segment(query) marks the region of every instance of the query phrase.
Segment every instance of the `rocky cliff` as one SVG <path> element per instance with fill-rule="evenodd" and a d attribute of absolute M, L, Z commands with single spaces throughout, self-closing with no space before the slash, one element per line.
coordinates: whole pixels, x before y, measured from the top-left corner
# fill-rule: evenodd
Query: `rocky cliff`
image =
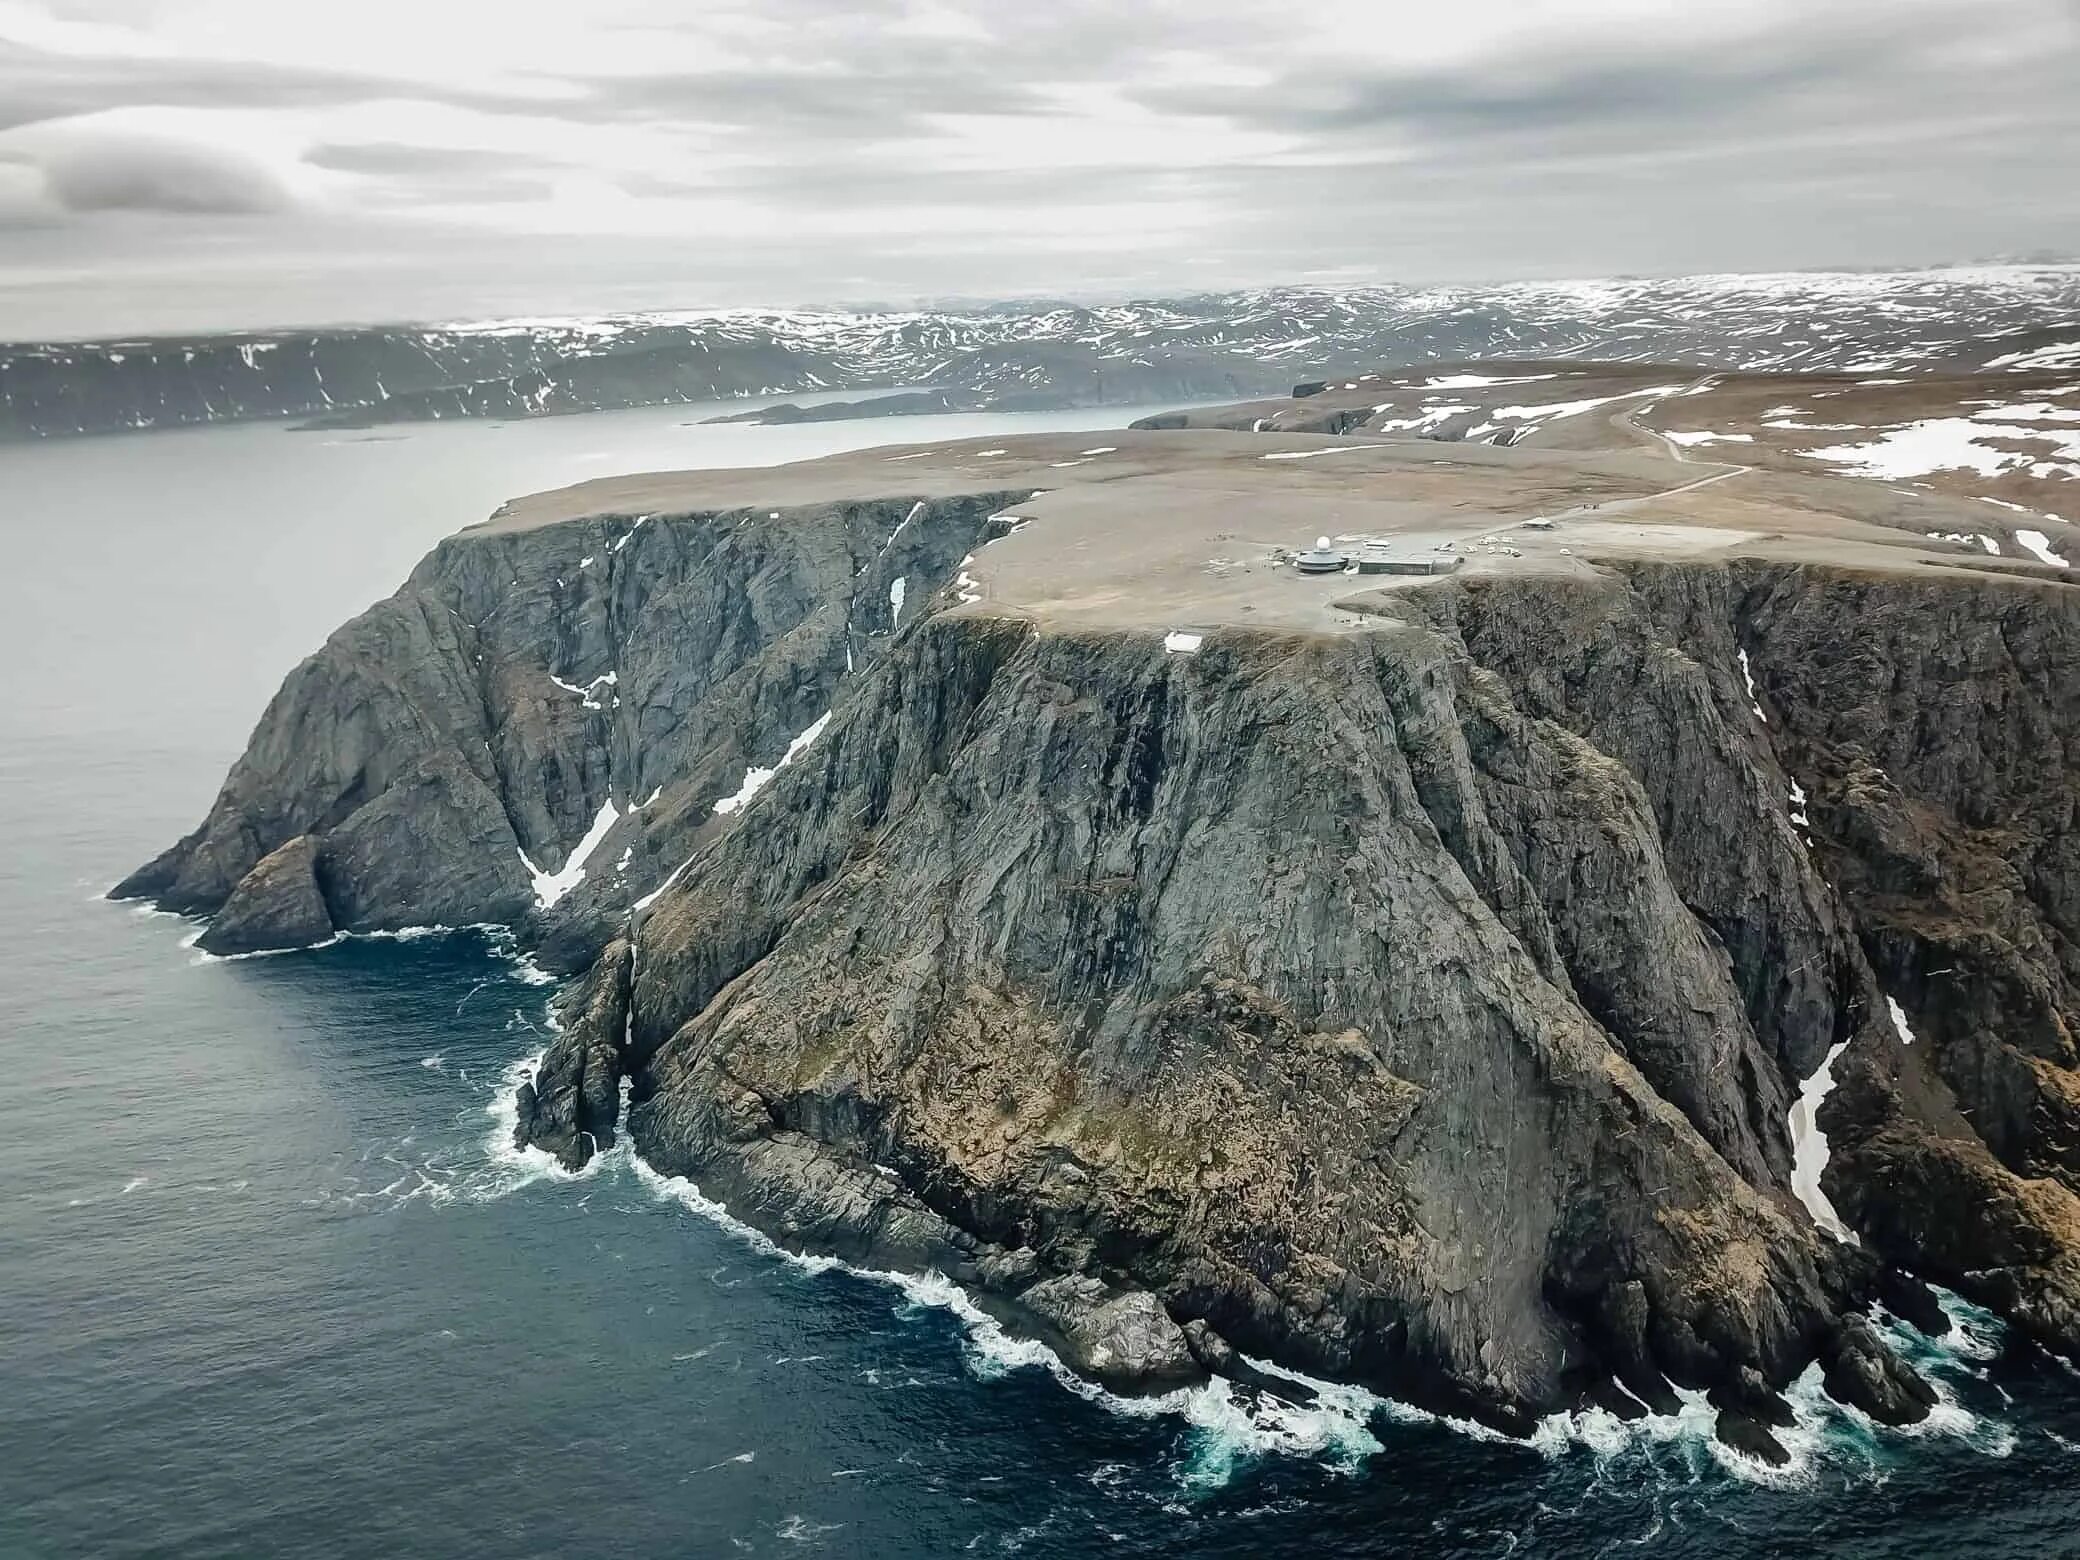
<path fill-rule="evenodd" d="M 594 515 L 578 525 L 460 535 L 438 546 L 397 593 L 343 627 L 284 681 L 202 825 L 114 891 L 216 918 L 202 946 L 225 953 L 308 944 L 334 932 L 482 922 L 525 924 L 553 963 L 572 969 L 589 961 L 632 901 L 659 885 L 755 772 L 783 761 L 791 741 L 831 708 L 843 679 L 882 656 L 905 603 L 915 612 L 991 532 L 991 516 L 1012 494 L 941 500 L 890 499 L 772 511 Z"/>
<path fill-rule="evenodd" d="M 1090 628 L 946 591 L 1013 493 L 609 517 L 458 538 L 288 680 L 203 826 L 124 887 L 253 933 L 265 900 L 307 932 L 313 884 L 333 927 L 521 919 L 581 981 L 520 1108 L 519 1136 L 579 1165 L 624 1125 L 640 1152 L 787 1243 L 885 1267 L 942 1269 L 1103 1381 L 1154 1386 L 1256 1355 L 1520 1431 L 1557 1407 L 1670 1408 L 1673 1385 L 1710 1391 L 1729 1440 L 1772 1456 L 1783 1387 L 1816 1360 L 1834 1394 L 1894 1423 L 1924 1416 L 1933 1397 L 1863 1320 L 1876 1301 L 1941 1325 L 1917 1273 L 1993 1305 L 2050 1348 L 2080 1354 L 2080 1076 L 2073 1047 L 2080 905 L 2074 748 L 2080 741 L 2080 595 L 2061 583 L 1742 557 L 1449 579 L 1348 603 L 1342 630 Z M 1802 1084 L 1830 1076 L 1815 1142 L 1789 1125 Z"/>

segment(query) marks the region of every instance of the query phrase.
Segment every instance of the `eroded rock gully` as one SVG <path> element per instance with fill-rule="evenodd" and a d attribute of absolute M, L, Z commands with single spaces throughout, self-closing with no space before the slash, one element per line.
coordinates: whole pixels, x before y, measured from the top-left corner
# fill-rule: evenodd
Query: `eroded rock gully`
<path fill-rule="evenodd" d="M 548 569 L 499 558 L 429 567 L 292 677 L 205 826 L 131 885 L 183 908 L 214 908 L 276 845 L 310 834 L 335 925 L 530 917 L 573 969 L 603 946 L 522 1104 L 520 1134 L 575 1164 L 610 1141 L 623 1078 L 636 1148 L 784 1242 L 878 1266 L 944 1270 L 1114 1384 L 1154 1386 L 1251 1354 L 1518 1430 L 1557 1407 L 1668 1408 L 1673 1384 L 1710 1391 L 1730 1440 L 1771 1456 L 1784 1385 L 1817 1359 L 1831 1391 L 1890 1422 L 1924 1416 L 1932 1397 L 1861 1317 L 1876 1300 L 1940 1327 L 1918 1273 L 1997 1308 L 2050 1348 L 2080 1353 L 2080 1087 L 2072 1041 L 2080 895 L 2073 747 L 2080 739 L 2080 595 L 2060 585 L 1754 563 L 1608 566 L 1595 581 L 1455 579 L 1396 594 L 1374 629 L 1326 636 L 1217 630 L 1192 654 L 1166 654 L 1160 632 L 1069 631 L 976 610 L 886 618 L 894 568 L 924 597 L 985 534 L 997 499 L 836 513 L 788 528 L 784 558 L 715 517 L 598 530 L 563 550 L 672 548 L 671 584 L 625 581 L 572 613 Z M 543 914 L 517 851 L 577 834 L 604 798 L 673 795 L 628 843 L 676 872 L 643 909 L 595 891 Z M 1791 1192 L 1790 1102 L 1836 1045 L 1824 1189 L 1859 1241 L 1829 1238 Z M 576 687 L 612 668 L 620 701 L 512 694 L 536 657 Z M 777 768 L 764 790 L 719 821 L 712 808 L 751 763 Z M 832 720 L 780 767 L 776 752 L 827 708 Z"/>

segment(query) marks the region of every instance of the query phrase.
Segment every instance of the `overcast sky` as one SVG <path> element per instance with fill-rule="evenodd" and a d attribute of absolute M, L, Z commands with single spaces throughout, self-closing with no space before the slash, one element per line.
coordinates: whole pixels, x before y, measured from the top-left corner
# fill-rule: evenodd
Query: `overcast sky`
<path fill-rule="evenodd" d="M 1906 263 L 2080 247 L 2080 0 L 1562 0 L 1286 5 L 1250 0 L 577 0 L 0 0 L 0 336 L 610 309 L 1188 291 L 1263 281 L 1445 281 Z"/>

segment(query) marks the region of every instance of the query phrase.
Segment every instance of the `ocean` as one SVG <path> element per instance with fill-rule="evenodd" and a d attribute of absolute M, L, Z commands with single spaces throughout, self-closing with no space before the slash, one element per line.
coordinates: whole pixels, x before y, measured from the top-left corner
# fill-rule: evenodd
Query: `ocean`
<path fill-rule="evenodd" d="M 9 1109 L 0 1139 L 0 1557 L 369 1557 L 1046 1556 L 1924 1556 L 1938 1548 L 1996 1557 L 2080 1554 L 2080 1380 L 1960 1301 L 1952 1340 L 1906 1345 L 1944 1391 L 1944 1407 L 1912 1435 L 1876 1430 L 1802 1383 L 1793 1468 L 1765 1475 L 1715 1448 L 1703 1408 L 1637 1429 L 1599 1418 L 1554 1422 L 1526 1445 L 1338 1389 L 1310 1412 L 1253 1409 L 1221 1387 L 1128 1403 L 1062 1376 L 1043 1349 L 1005 1337 L 943 1283 L 883 1279 L 779 1255 L 698 1195 L 614 1151 L 574 1178 L 505 1146 L 518 1070 L 542 1046 L 550 988 L 495 929 L 343 942 L 311 953 L 213 962 L 188 948 L 192 924 L 103 900 L 108 885 L 196 822 L 280 677 L 336 624 L 394 586 L 431 543 L 519 492 L 634 468 L 767 463 L 864 444 L 1120 424 L 1120 413 L 947 417 L 770 428 L 687 426 L 711 408 L 669 408 L 504 425 L 456 423 L 331 435 L 242 426 L 0 448 L 0 537 L 13 579 L 0 620 L 0 1059 Z"/>

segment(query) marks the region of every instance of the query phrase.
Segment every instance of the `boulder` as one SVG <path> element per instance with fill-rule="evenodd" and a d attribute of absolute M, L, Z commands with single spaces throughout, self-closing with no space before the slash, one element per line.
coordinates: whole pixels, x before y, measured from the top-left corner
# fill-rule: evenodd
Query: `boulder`
<path fill-rule="evenodd" d="M 1785 1466 L 1790 1460 L 1789 1453 L 1769 1428 L 1759 1420 L 1738 1410 L 1724 1409 L 1718 1415 L 1715 1426 L 1715 1435 L 1719 1441 L 1736 1451 L 1774 1466 Z"/>
<path fill-rule="evenodd" d="M 203 951 L 223 956 L 310 947 L 331 940 L 336 930 L 318 879 L 320 841 L 306 833 L 293 838 L 266 855 L 244 874 L 197 943 Z"/>
<path fill-rule="evenodd" d="M 1055 1339 L 1066 1362 L 1078 1372 L 1117 1390 L 1155 1391 L 1205 1378 L 1206 1369 L 1194 1354 L 1185 1334 L 1155 1296 L 1143 1290 L 1118 1291 L 1089 1276 L 1065 1276 L 1038 1282 L 1018 1296 L 1018 1304 L 1042 1322 Z"/>
<path fill-rule="evenodd" d="M 1938 1399 L 1932 1387 L 1886 1347 L 1864 1317 L 1852 1316 L 1842 1319 L 1820 1352 L 1826 1388 L 1837 1400 L 1855 1406 L 1879 1422 L 1894 1425 L 1914 1423 L 1924 1420 Z"/>

